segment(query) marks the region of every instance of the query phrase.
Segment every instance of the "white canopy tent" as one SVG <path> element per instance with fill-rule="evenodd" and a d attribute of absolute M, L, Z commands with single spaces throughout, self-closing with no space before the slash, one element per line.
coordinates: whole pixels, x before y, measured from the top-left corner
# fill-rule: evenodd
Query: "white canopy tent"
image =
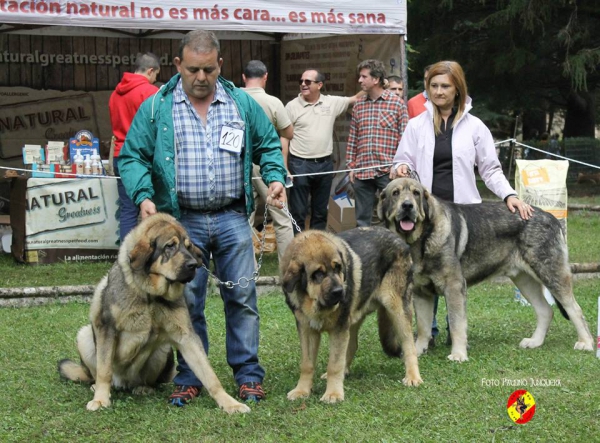
<path fill-rule="evenodd" d="M 0 46 L 0 93 L 4 105 L 0 111 L 0 166 L 19 165 L 21 161 L 18 154 L 24 143 L 44 144 L 46 140 L 63 139 L 63 135 L 78 129 L 76 122 L 64 120 L 36 126 L 30 125 L 30 108 L 51 113 L 57 108 L 75 110 L 89 118 L 80 123 L 99 135 L 102 140 L 111 139 L 106 106 L 109 94 L 121 75 L 131 65 L 124 61 L 128 52 L 114 53 L 114 45 L 104 43 L 112 38 L 151 40 L 156 53 L 161 56 L 161 63 L 173 54 L 173 44 L 159 44 L 158 40 L 179 40 L 188 30 L 205 28 L 215 31 L 220 40 L 250 41 L 242 47 L 242 58 L 249 57 L 244 51 L 260 41 L 282 42 L 281 59 L 274 62 L 278 72 L 273 72 L 269 85 L 279 87 L 281 100 L 288 100 L 298 93 L 297 76 L 310 65 L 324 69 L 328 77 L 328 93 L 352 96 L 357 83 L 352 73 L 358 61 L 365 58 L 380 58 L 386 62 L 389 72 L 407 78 L 403 35 L 406 31 L 406 0 L 382 0 L 372 4 L 357 0 L 339 0 L 335 2 L 289 0 L 257 0 L 249 4 L 239 0 L 226 0 L 219 2 L 184 0 L 169 2 L 154 0 L 107 0 L 102 2 L 74 0 L 0 0 L 0 42 L 8 42 Z M 241 79 L 240 61 L 236 60 L 236 68 L 225 74 L 227 78 L 239 83 Z M 343 141 L 349 124 L 340 119 L 336 133 Z M 102 49 L 93 45 L 88 37 L 100 37 Z M 113 57 L 112 66 L 92 59 L 108 60 Z M 232 63 L 225 63 L 231 69 Z"/>
<path fill-rule="evenodd" d="M 202 1 L 182 0 L 169 5 L 159 0 L 120 1 L 108 0 L 102 2 L 71 0 L 0 0 L 0 23 L 4 24 L 0 31 L 23 30 L 22 26 L 63 26 L 71 29 L 78 27 L 126 30 L 139 37 L 152 32 L 146 30 L 185 30 L 203 28 L 219 31 L 239 31 L 269 33 L 381 34 L 406 34 L 406 0 L 381 0 L 373 4 L 356 0 L 340 0 L 332 2 L 289 0 L 283 1 L 255 0 L 250 7 L 246 2 L 227 0 L 218 3 Z"/>

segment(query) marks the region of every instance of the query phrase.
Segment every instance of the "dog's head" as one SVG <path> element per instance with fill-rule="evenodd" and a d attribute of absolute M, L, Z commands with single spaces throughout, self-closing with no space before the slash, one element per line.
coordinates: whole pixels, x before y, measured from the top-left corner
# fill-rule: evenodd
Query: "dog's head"
<path fill-rule="evenodd" d="M 188 283 L 194 278 L 197 268 L 202 265 L 204 258 L 201 250 L 192 243 L 186 231 L 181 224 L 168 214 L 155 214 L 145 219 L 133 230 L 125 238 L 119 254 L 119 262 L 122 268 L 129 269 L 132 275 L 145 282 L 144 287 L 151 293 L 161 296 L 165 288 L 174 283 Z"/>
<path fill-rule="evenodd" d="M 377 210 L 378 218 L 384 221 L 387 228 L 397 233 L 402 237 L 410 244 L 420 237 L 422 230 L 422 223 L 430 214 L 431 197 L 429 193 L 418 181 L 407 178 L 399 178 L 390 182 L 380 194 Z"/>
<path fill-rule="evenodd" d="M 312 231 L 308 230 L 295 237 L 288 247 L 280 265 L 282 286 L 288 302 L 293 310 L 299 310 L 308 315 L 336 308 L 346 297 L 346 251 L 341 240 L 323 231 Z"/>

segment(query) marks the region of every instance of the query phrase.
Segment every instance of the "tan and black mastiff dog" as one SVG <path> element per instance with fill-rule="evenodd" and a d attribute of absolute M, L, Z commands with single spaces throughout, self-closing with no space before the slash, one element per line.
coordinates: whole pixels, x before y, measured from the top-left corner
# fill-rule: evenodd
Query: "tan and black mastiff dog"
<path fill-rule="evenodd" d="M 542 345 L 554 313 L 543 294 L 544 285 L 551 292 L 564 316 L 572 321 L 579 335 L 574 349 L 593 350 L 593 340 L 581 309 L 574 297 L 565 236 L 559 223 L 554 216 L 538 208 L 530 220 L 522 220 L 518 213 L 511 213 L 503 202 L 468 205 L 459 205 L 436 199 L 417 181 L 405 177 L 392 181 L 381 194 L 378 209 L 379 217 L 391 231 L 395 232 L 409 244 L 414 268 L 414 298 L 418 330 L 416 345 L 419 355 L 426 351 L 431 334 L 434 294 L 446 296 L 452 343 L 452 350 L 448 358 L 457 361 L 467 361 L 467 327 L 466 306 L 467 286 L 480 282 L 494 275 L 503 275 L 509 277 L 535 309 L 537 326 L 532 336 L 521 341 L 521 348 L 534 348 Z"/>
<path fill-rule="evenodd" d="M 358 228 L 335 235 L 323 231 L 309 230 L 297 235 L 287 249 L 280 265 L 282 284 L 287 303 L 295 316 L 300 340 L 301 354 L 300 378 L 296 387 L 286 395 L 291 400 L 310 396 L 321 336 L 324 331 L 329 333 L 329 358 L 326 375 L 327 387 L 320 401 L 334 403 L 344 400 L 344 377 L 348 372 L 358 346 L 358 332 L 367 315 L 377 310 L 381 343 L 385 352 L 392 356 L 403 355 L 406 371 L 403 383 L 408 386 L 417 386 L 422 383 L 412 331 L 412 302 L 410 288 L 411 262 L 408 247 L 400 238 L 384 228 Z"/>
<path fill-rule="evenodd" d="M 134 390 L 136 394 L 149 393 L 156 384 L 171 381 L 174 375 L 174 362 L 172 346 L 177 347 L 213 399 L 228 413 L 249 412 L 249 408 L 234 399 L 226 393 L 210 365 L 200 339 L 193 330 L 183 294 L 185 284 L 191 281 L 202 262 L 202 253 L 190 240 L 186 231 L 174 218 L 166 214 L 155 214 L 145 219 L 127 235 L 120 249 L 118 259 L 109 272 L 96 287 L 90 310 L 90 324 L 81 328 L 77 335 L 77 346 L 82 363 L 65 360 L 59 362 L 58 369 L 61 376 L 74 381 L 93 383 L 94 397 L 86 406 L 91 411 L 110 406 L 110 387 Z"/>

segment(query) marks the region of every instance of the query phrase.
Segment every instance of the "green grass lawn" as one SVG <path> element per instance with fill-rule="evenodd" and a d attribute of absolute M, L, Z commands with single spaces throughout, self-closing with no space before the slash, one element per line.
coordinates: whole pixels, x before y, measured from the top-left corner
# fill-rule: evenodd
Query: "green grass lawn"
<path fill-rule="evenodd" d="M 88 303 L 49 304 L 30 308 L 0 308 L 0 387 L 0 441 L 118 442 L 273 441 L 415 442 L 546 441 L 567 441 L 575 436 L 584 441 L 597 441 L 597 424 L 600 419 L 600 392 L 597 388 L 600 362 L 593 354 L 572 350 L 577 337 L 572 324 L 556 313 L 544 347 L 532 350 L 519 349 L 518 342 L 534 330 L 535 318 L 532 308 L 513 302 L 513 285 L 486 283 L 470 289 L 468 305 L 470 360 L 462 364 L 447 361 L 450 349 L 443 344 L 445 332 L 436 348 L 419 360 L 424 384 L 418 388 L 405 388 L 401 382 L 404 372 L 402 361 L 385 357 L 380 348 L 374 316 L 366 320 L 360 335 L 360 348 L 345 386 L 346 401 L 337 405 L 324 405 L 319 400 L 325 389 L 325 382 L 317 378 L 311 399 L 288 402 L 285 394 L 295 386 L 299 373 L 299 345 L 294 320 L 279 290 L 259 298 L 261 329 L 260 359 L 267 372 L 265 382 L 268 400 L 253 406 L 250 415 L 226 416 L 206 394 L 184 409 L 169 407 L 166 402 L 172 386 L 164 385 L 151 395 L 139 398 L 125 392 L 114 392 L 112 407 L 92 414 L 84 409 L 92 394 L 88 387 L 60 380 L 56 368 L 57 360 L 77 357 L 75 338 L 78 329 L 88 321 Z M 0 287 L 94 285 L 112 264 L 108 263 L 67 263 L 39 266 L 18 265 L 8 254 L 0 255 Z M 600 212 L 574 211 L 569 214 L 568 231 L 570 262 L 597 262 L 600 258 Z M 234 395 L 236 387 L 225 359 L 223 306 L 219 297 L 212 296 L 207 299 L 206 312 L 211 343 L 210 359 L 226 390 Z M 518 426 L 509 419 L 506 408 L 507 399 L 516 388 L 528 389 L 536 400 L 536 414 L 528 424 Z M 595 337 L 600 284 L 599 279 L 576 280 L 575 293 Z M 261 275 L 277 275 L 277 253 L 265 254 Z M 326 371 L 327 337 L 323 339 L 317 372 Z M 444 326 L 445 304 L 440 302 L 439 318 Z"/>
<path fill-rule="evenodd" d="M 295 441 L 309 442 L 338 441 L 356 442 L 439 441 L 567 441 L 575 436 L 582 441 L 597 441 L 597 424 L 600 419 L 600 392 L 597 388 L 600 362 L 592 353 L 572 350 L 577 336 L 571 323 L 561 317 L 557 310 L 545 344 L 540 349 L 524 350 L 518 347 L 519 340 L 532 333 L 535 323 L 533 309 L 513 302 L 513 286 L 488 283 L 469 289 L 469 361 L 461 364 L 448 361 L 449 348 L 441 343 L 419 361 L 424 384 L 417 388 L 406 388 L 401 382 L 404 371 L 402 361 L 384 356 L 379 343 L 374 315 L 366 321 L 360 335 L 359 349 L 350 375 L 345 382 L 346 401 L 336 405 L 322 404 L 319 400 L 325 389 L 325 381 L 316 379 L 313 396 L 306 400 L 288 401 L 285 394 L 295 386 L 299 372 L 299 345 L 293 317 L 279 292 L 260 297 L 261 329 L 260 359 L 267 373 L 264 383 L 267 393 L 267 400 L 253 407 L 249 415 L 226 416 L 206 394 L 183 409 L 168 406 L 166 400 L 172 387 L 165 385 L 152 395 L 139 397 L 123 392 L 114 392 L 112 408 L 93 413 L 84 410 L 93 393 L 86 386 L 60 380 L 55 366 L 59 358 L 78 358 L 74 342 L 77 329 L 87 322 L 88 305 L 83 303 L 56 304 L 27 308 L 0 308 L 0 360 L 2 364 L 0 375 L 0 441 L 168 442 Z M 210 359 L 226 390 L 234 395 L 236 389 L 230 369 L 225 362 L 223 306 L 219 297 L 208 297 L 206 310 L 211 344 Z M 530 391 L 536 402 L 536 415 L 525 425 L 515 425 L 507 415 L 506 401 L 515 388 L 514 383 Z M 594 333 L 596 329 L 596 309 L 600 286 L 596 279 L 576 282 L 575 292 Z M 319 374 L 325 370 L 327 341 L 324 337 L 317 370 Z M 444 303 L 440 303 L 439 318 L 444 319 Z"/>

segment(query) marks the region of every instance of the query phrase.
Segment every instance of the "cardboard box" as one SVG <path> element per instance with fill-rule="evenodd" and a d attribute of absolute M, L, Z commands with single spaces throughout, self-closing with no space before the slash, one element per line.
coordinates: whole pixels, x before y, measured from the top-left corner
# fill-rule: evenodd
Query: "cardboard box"
<path fill-rule="evenodd" d="M 66 144 L 61 141 L 48 141 L 48 142 L 45 148 L 46 160 L 46 164 L 56 163 L 59 164 L 64 163 L 67 159 L 68 153 L 67 155 L 68 150 Z"/>
<path fill-rule="evenodd" d="M 355 228 L 356 226 L 356 218 L 355 213 L 354 200 L 348 198 L 346 194 L 342 194 L 334 198 L 330 197 L 329 202 L 328 209 L 327 230 L 336 233 Z"/>
<path fill-rule="evenodd" d="M 45 163 L 45 152 L 41 145 L 30 145 L 26 144 L 22 149 L 23 160 L 23 164 L 28 164 Z"/>

